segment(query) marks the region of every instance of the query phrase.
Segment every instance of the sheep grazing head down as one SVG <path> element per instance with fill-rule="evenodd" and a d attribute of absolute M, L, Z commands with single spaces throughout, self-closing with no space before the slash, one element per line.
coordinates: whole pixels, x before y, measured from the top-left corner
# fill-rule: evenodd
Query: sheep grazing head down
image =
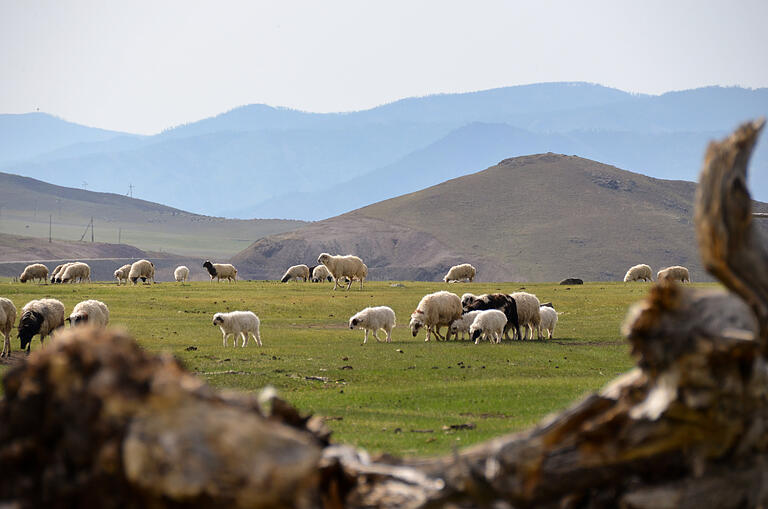
<path fill-rule="evenodd" d="M 217 274 L 216 268 L 213 265 L 209 260 L 207 260 L 203 263 L 202 267 L 206 269 L 211 276 L 216 276 Z"/>
<path fill-rule="evenodd" d="M 476 341 L 480 338 L 483 333 L 482 329 L 481 328 L 477 328 L 472 331 L 471 339 L 472 341 Z"/>
<path fill-rule="evenodd" d="M 19 320 L 18 330 L 18 334 L 20 341 L 20 349 L 22 350 L 29 349 L 29 346 L 33 337 L 40 332 L 44 319 L 43 315 L 36 311 L 26 311 Z"/>
<path fill-rule="evenodd" d="M 411 316 L 411 319 L 409 324 L 413 337 L 417 335 L 419 330 L 424 326 L 424 315 L 423 311 L 417 309 Z"/>

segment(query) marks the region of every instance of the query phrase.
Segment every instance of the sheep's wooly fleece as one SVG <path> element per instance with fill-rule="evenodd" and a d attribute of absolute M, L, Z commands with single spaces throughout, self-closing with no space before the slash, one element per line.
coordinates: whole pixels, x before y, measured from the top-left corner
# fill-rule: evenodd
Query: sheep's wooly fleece
<path fill-rule="evenodd" d="M 661 280 L 665 279 L 670 280 L 674 280 L 682 282 L 690 282 L 690 277 L 689 272 L 687 268 L 682 266 L 673 266 L 665 268 L 659 271 L 657 275 L 657 280 Z"/>
<path fill-rule="evenodd" d="M 250 311 L 232 311 L 227 313 L 222 312 L 214 314 L 213 319 L 213 325 L 217 326 L 221 329 L 223 337 L 223 345 L 227 347 L 227 338 L 230 334 L 234 335 L 233 341 L 235 346 L 237 346 L 237 338 L 242 336 L 242 347 L 246 346 L 251 334 L 255 337 L 258 346 L 262 346 L 259 329 L 260 327 L 260 321 L 256 314 Z"/>
<path fill-rule="evenodd" d="M 550 339 L 554 337 L 554 330 L 558 320 L 558 315 L 555 309 L 551 307 L 547 306 L 541 306 L 540 309 L 541 322 L 541 326 L 542 330 L 546 330 L 547 334 Z"/>
<path fill-rule="evenodd" d="M 39 279 L 45 281 L 48 276 L 48 269 L 45 265 L 38 263 L 26 266 L 19 278 L 20 282 L 25 282 L 30 280 L 35 281 L 33 280 Z"/>
<path fill-rule="evenodd" d="M 421 300 L 416 309 L 411 316 L 410 326 L 412 334 L 415 337 L 421 327 L 426 328 L 426 337 L 425 341 L 429 341 L 430 334 L 433 333 L 439 338 L 439 328 L 443 326 L 450 327 L 451 323 L 460 317 L 462 313 L 462 309 L 461 302 L 458 296 L 450 292 L 444 291 L 440 291 L 424 296 Z"/>
<path fill-rule="evenodd" d="M 487 339 L 492 343 L 500 343 L 507 320 L 506 315 L 500 310 L 493 309 L 480 311 L 473 321 L 469 330 L 471 339 L 475 340 L 476 345 L 482 336 Z"/>
<path fill-rule="evenodd" d="M 129 278 L 134 285 L 138 280 L 140 278 L 153 281 L 155 272 L 154 264 L 146 259 L 143 259 L 132 263 L 129 274 Z"/>
<path fill-rule="evenodd" d="M 474 278 L 476 274 L 476 269 L 471 265 L 466 263 L 451 267 L 446 275 L 443 279 L 445 282 L 456 281 L 467 279 L 471 282 Z"/>
<path fill-rule="evenodd" d="M 368 331 L 372 331 L 375 339 L 380 341 L 377 335 L 377 330 L 382 329 L 387 333 L 386 342 L 391 342 L 391 332 L 395 325 L 396 319 L 394 311 L 390 308 L 386 306 L 378 306 L 374 307 L 368 307 L 352 316 L 349 321 L 349 325 L 350 329 L 357 327 L 365 330 L 364 343 L 367 343 Z"/>
<path fill-rule="evenodd" d="M 368 273 L 368 268 L 359 257 L 352 255 L 338 256 L 340 255 L 331 255 L 327 253 L 322 253 L 318 258 L 318 263 L 325 265 L 334 279 L 334 290 L 338 287 L 339 280 L 343 277 L 349 278 L 347 289 L 351 288 L 352 280 L 356 278 L 360 280 L 360 289 L 363 289 L 363 282 Z"/>
<path fill-rule="evenodd" d="M 23 307 L 18 327 L 18 333 L 21 344 L 21 349 L 25 349 L 29 350 L 31 340 L 34 336 L 40 334 L 41 344 L 45 336 L 49 335 L 54 330 L 64 325 L 65 315 L 65 311 L 63 303 L 56 299 L 45 298 L 47 299 L 32 300 Z"/>
<path fill-rule="evenodd" d="M 642 280 L 647 281 L 652 281 L 652 271 L 650 266 L 646 264 L 638 264 L 630 268 L 625 275 L 624 282 L 638 281 L 642 279 Z"/>
<path fill-rule="evenodd" d="M 97 300 L 87 300 L 79 303 L 74 307 L 72 312 L 68 318 L 72 326 L 86 324 L 98 327 L 107 327 L 109 320 L 109 310 L 106 304 Z"/>
<path fill-rule="evenodd" d="M 65 267 L 61 275 L 61 279 L 63 283 L 80 281 L 79 282 L 90 281 L 90 267 L 86 263 L 80 262 L 74 262 Z"/>
<path fill-rule="evenodd" d="M 533 337 L 533 331 L 536 330 L 538 339 L 542 339 L 542 334 L 540 324 L 540 301 L 535 295 L 525 292 L 516 292 L 510 295 L 516 301 L 519 324 L 521 328 L 523 336 L 527 335 L 526 326 L 530 331 L 531 340 Z M 525 339 L 525 337 L 521 337 L 520 339 Z"/>

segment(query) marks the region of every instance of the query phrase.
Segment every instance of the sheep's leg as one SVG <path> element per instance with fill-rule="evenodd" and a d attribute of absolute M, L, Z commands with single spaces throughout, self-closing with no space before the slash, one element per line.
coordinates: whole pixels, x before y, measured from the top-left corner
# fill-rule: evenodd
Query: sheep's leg
<path fill-rule="evenodd" d="M 226 347 L 227 345 L 227 339 L 228 333 L 226 333 L 223 331 L 222 330 L 223 338 L 223 346 Z"/>
<path fill-rule="evenodd" d="M 0 353 L 0 357 L 10 357 L 10 334 L 8 334 L 10 333 L 4 334 L 4 342 L 3 346 L 2 353 Z"/>
<path fill-rule="evenodd" d="M 368 336 L 368 332 L 369 332 L 367 328 L 365 329 L 364 330 L 364 343 L 362 344 L 366 344 L 367 342 Z"/>
<path fill-rule="evenodd" d="M 446 338 L 441 335 L 439 331 L 440 330 L 440 326 L 439 325 L 435 327 L 435 331 L 434 331 L 437 338 L 442 340 L 446 340 Z"/>
<path fill-rule="evenodd" d="M 351 287 L 351 285 L 353 281 L 353 280 L 350 276 L 349 281 L 347 287 L 347 292 Z"/>
<path fill-rule="evenodd" d="M 260 347 L 262 346 L 262 342 L 260 338 L 260 331 L 257 329 L 254 334 L 258 345 Z"/>
<path fill-rule="evenodd" d="M 360 278 L 360 290 L 364 289 L 363 288 L 363 278 Z"/>
<path fill-rule="evenodd" d="M 391 343 L 391 329 L 385 329 L 385 330 L 387 334 L 386 341 L 387 343 Z"/>
<path fill-rule="evenodd" d="M 373 335 L 373 337 L 378 341 L 376 342 L 381 342 L 381 339 L 377 336 L 378 329 L 372 331 Z"/>
<path fill-rule="evenodd" d="M 250 338 L 250 333 L 247 331 L 242 331 L 241 334 L 243 338 L 242 346 L 244 349 L 247 345 Z"/>
<path fill-rule="evenodd" d="M 333 276 L 334 285 L 333 290 L 336 290 L 338 286 L 338 278 L 334 277 Z"/>

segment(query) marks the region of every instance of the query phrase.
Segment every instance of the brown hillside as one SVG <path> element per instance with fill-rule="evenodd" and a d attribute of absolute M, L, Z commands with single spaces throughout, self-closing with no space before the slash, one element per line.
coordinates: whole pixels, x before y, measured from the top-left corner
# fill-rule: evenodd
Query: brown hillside
<path fill-rule="evenodd" d="M 146 252 L 132 246 L 121 244 L 59 241 L 55 240 L 50 243 L 45 239 L 0 233 L 0 262 L 92 258 L 143 258 L 147 256 Z"/>
<path fill-rule="evenodd" d="M 671 265 L 689 266 L 694 281 L 708 280 L 699 262 L 692 223 L 694 183 L 654 179 L 586 159 L 549 153 L 508 159 L 489 169 L 376 204 L 290 232 L 261 239 L 233 258 L 248 277 L 275 279 L 288 265 L 313 262 L 321 251 L 358 254 L 368 263 L 372 279 L 440 279 L 451 264 L 466 261 L 478 266 L 478 280 L 554 281 L 573 276 L 588 280 L 620 280 L 629 266 L 647 262 L 654 270 Z M 757 210 L 768 210 L 765 204 L 757 204 Z"/>

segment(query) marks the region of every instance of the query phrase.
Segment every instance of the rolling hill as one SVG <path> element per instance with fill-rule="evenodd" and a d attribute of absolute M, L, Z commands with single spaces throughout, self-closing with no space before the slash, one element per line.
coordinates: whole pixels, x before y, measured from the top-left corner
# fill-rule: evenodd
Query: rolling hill
<path fill-rule="evenodd" d="M 26 177 L 0 173 L 0 233 L 13 234 L 48 239 L 50 223 L 53 239 L 70 241 L 91 240 L 91 231 L 86 229 L 92 217 L 94 224 L 93 232 L 95 241 L 129 245 L 144 250 L 202 257 L 227 258 L 260 237 L 295 229 L 305 223 L 296 221 L 270 219 L 236 220 L 204 216 L 146 201 L 109 193 L 100 193 L 50 184 Z M 21 259 L 39 258 L 30 250 L 29 256 Z"/>
<path fill-rule="evenodd" d="M 557 281 L 568 276 L 597 281 L 620 280 L 629 266 L 647 262 L 655 271 L 664 266 L 681 264 L 689 267 L 694 281 L 709 280 L 699 263 L 692 223 L 694 183 L 655 179 L 582 158 L 548 153 L 507 159 L 483 171 L 454 179 L 426 189 L 390 199 L 292 231 L 260 239 L 232 259 L 243 274 L 256 279 L 276 279 L 288 265 L 313 262 L 321 252 L 358 254 L 367 262 L 372 279 L 439 280 L 451 264 L 468 261 L 477 267 L 479 281 Z M 768 211 L 768 204 L 758 203 L 757 210 Z"/>
<path fill-rule="evenodd" d="M 706 141 L 724 134 L 744 120 L 768 114 L 768 89 L 709 87 L 654 96 L 633 94 L 588 83 L 542 83 L 459 94 L 446 94 L 405 99 L 360 112 L 318 114 L 261 105 L 246 105 L 218 116 L 170 129 L 154 136 L 136 137 L 110 132 L 94 132 L 92 139 L 80 134 L 64 147 L 58 139 L 48 142 L 48 131 L 19 128 L 12 144 L 24 148 L 25 157 L 0 158 L 0 171 L 20 174 L 64 186 L 87 184 L 89 189 L 124 194 L 132 184 L 138 197 L 185 210 L 211 215 L 234 217 L 277 217 L 316 220 L 474 172 L 503 158 L 547 151 L 578 155 L 658 178 L 689 180 L 695 178 Z M 768 151 L 762 141 L 757 146 L 750 183 L 757 199 L 768 200 Z M 25 116 L 0 116 L 1 132 L 14 133 L 13 124 L 30 121 Z M 418 178 L 401 178 L 404 173 Z"/>

